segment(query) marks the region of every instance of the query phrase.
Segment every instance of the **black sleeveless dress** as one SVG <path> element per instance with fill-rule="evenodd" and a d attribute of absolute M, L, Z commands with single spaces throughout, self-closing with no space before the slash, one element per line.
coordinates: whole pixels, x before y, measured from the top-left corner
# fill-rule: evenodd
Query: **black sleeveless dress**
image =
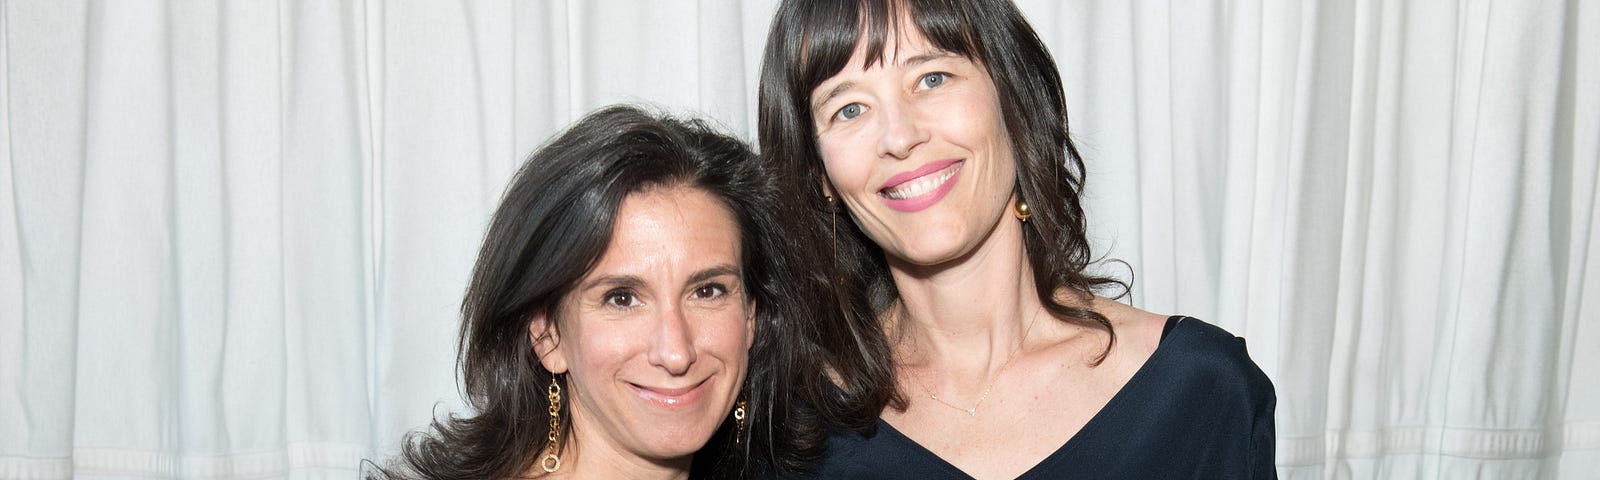
<path fill-rule="evenodd" d="M 1122 389 L 1071 439 L 1018 479 L 1199 479 L 1274 478 L 1274 418 L 1275 396 L 1272 384 L 1247 354 L 1243 339 L 1197 319 L 1175 316 L 1168 319 L 1158 348 Z M 972 478 L 880 419 L 874 432 L 835 431 L 829 436 L 827 453 L 811 473 L 776 477 L 785 478 L 854 479 L 967 479 Z"/>

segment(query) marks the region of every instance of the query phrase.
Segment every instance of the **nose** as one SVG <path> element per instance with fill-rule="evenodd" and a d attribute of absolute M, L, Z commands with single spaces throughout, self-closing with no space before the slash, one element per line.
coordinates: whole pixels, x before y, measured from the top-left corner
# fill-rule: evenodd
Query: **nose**
<path fill-rule="evenodd" d="M 908 102 L 886 102 L 879 106 L 880 112 L 877 118 L 881 124 L 881 133 L 878 149 L 879 155 L 902 160 L 908 158 L 916 147 L 928 141 L 928 132 L 920 124 L 920 117 L 914 106 Z"/>
<path fill-rule="evenodd" d="M 662 311 L 656 323 L 656 329 L 648 356 L 651 364 L 667 371 L 673 375 L 682 375 L 687 373 L 689 368 L 696 360 L 692 337 L 686 316 L 680 305 L 672 304 Z"/>

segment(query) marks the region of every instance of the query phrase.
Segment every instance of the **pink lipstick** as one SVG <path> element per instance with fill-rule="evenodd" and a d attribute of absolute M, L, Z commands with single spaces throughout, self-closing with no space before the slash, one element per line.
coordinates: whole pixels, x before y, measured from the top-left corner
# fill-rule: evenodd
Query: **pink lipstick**
<path fill-rule="evenodd" d="M 905 212 L 915 212 L 925 209 L 941 200 L 956 184 L 963 162 L 959 160 L 945 160 L 930 163 L 914 170 L 893 175 L 878 192 L 879 196 L 884 199 L 886 205 L 895 210 Z"/>

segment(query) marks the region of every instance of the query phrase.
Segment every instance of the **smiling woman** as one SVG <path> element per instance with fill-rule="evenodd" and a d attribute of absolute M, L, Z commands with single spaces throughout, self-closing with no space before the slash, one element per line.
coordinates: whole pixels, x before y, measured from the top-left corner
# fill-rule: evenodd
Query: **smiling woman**
<path fill-rule="evenodd" d="M 842 315 L 819 319 L 860 328 L 859 348 L 833 350 L 839 391 L 860 402 L 833 417 L 835 430 L 820 462 L 793 469 L 820 478 L 1272 478 L 1275 393 L 1238 338 L 1219 328 L 1181 315 L 1159 315 L 1119 302 L 1131 288 L 1125 282 L 1093 273 L 1082 201 L 1085 166 L 1068 134 L 1062 79 L 1042 41 L 1010 0 L 866 0 L 826 2 L 791 0 L 781 4 L 772 24 L 761 77 L 760 115 L 762 160 L 791 180 L 794 200 L 813 204 L 812 230 L 832 233 Z"/>
<path fill-rule="evenodd" d="M 796 263 L 779 259 L 785 238 L 763 216 L 782 213 L 770 181 L 745 145 L 695 122 L 652 116 L 631 107 L 613 107 L 593 113 L 532 155 L 510 184 L 486 234 L 462 308 L 459 362 L 471 415 L 434 420 L 431 431 L 409 434 L 403 453 L 375 474 L 390 478 L 685 478 L 693 467 L 699 477 L 748 477 L 751 456 L 768 460 L 805 451 L 789 446 L 794 428 L 764 420 L 805 414 L 773 392 L 789 366 L 796 365 L 795 342 L 776 338 L 799 330 L 795 318 L 809 318 L 804 287 L 791 280 Z"/>
<path fill-rule="evenodd" d="M 572 446 L 559 456 L 553 450 L 545 455 L 552 466 L 563 457 L 583 459 L 597 466 L 625 465 L 629 457 L 683 463 L 672 467 L 688 470 L 687 460 L 730 414 L 743 415 L 743 407 L 734 407 L 747 366 L 747 353 L 752 340 L 754 306 L 743 290 L 737 224 L 721 201 L 701 190 L 684 186 L 660 186 L 627 195 L 617 214 L 610 242 L 598 262 L 564 299 L 554 314 L 535 314 L 529 333 L 543 367 L 558 376 L 564 376 L 571 400 Z M 564 318 L 558 329 L 550 317 Z M 595 467 L 573 469 L 592 474 Z"/>

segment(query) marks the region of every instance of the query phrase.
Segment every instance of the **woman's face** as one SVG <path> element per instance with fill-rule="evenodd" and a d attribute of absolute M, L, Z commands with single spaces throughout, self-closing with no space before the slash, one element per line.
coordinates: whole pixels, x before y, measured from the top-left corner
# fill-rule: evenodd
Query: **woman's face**
<path fill-rule="evenodd" d="M 891 256 L 916 265 L 937 265 L 965 255 L 993 230 L 1006 210 L 1015 182 L 1015 162 L 1001 116 L 995 86 L 984 67 L 962 56 L 937 49 L 904 20 L 897 36 L 885 45 L 884 61 L 865 69 L 864 41 L 859 43 L 846 68 L 811 91 L 811 111 L 821 155 L 833 192 L 845 202 L 859 227 Z"/>
<path fill-rule="evenodd" d="M 629 195 L 619 208 L 611 241 L 597 264 L 564 299 L 554 342 L 537 342 L 542 363 L 552 372 L 568 374 L 566 395 L 580 457 L 600 451 L 653 460 L 684 459 L 702 447 L 721 422 L 729 416 L 746 371 L 747 355 L 753 340 L 753 306 L 742 284 L 738 227 L 730 211 L 712 195 L 693 187 L 658 187 Z M 531 333 L 535 338 L 544 333 L 543 320 L 535 320 Z"/>

